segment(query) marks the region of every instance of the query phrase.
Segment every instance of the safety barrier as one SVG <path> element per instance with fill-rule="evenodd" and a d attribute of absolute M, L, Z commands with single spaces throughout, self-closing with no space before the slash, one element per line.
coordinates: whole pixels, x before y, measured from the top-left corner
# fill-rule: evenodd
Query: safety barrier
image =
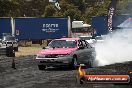
<path fill-rule="evenodd" d="M 0 50 L 0 56 L 6 56 L 6 48 L 5 47 L 1 47 Z"/>
<path fill-rule="evenodd" d="M 15 52 L 12 46 L 8 47 L 6 47 L 6 56 L 9 57 L 15 57 Z"/>
<path fill-rule="evenodd" d="M 12 46 L 8 47 L 1 47 L 0 50 L 0 56 L 15 57 L 15 52 Z"/>

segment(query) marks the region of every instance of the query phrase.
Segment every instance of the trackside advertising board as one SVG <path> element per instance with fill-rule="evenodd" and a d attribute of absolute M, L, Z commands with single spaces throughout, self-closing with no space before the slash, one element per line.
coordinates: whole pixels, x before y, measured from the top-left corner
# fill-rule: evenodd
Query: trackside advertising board
<path fill-rule="evenodd" d="M 11 24 L 11 18 L 0 18 L 0 37 L 2 37 L 2 33 L 12 33 Z"/>
<path fill-rule="evenodd" d="M 20 40 L 27 40 L 32 39 L 30 40 L 41 39 L 53 39 L 57 38 L 68 37 L 68 18 L 15 18 L 15 33 L 16 37 Z"/>
<path fill-rule="evenodd" d="M 122 15 L 120 16 L 113 16 L 113 26 L 114 30 L 116 28 L 123 28 L 128 29 L 126 28 L 132 29 L 132 16 L 130 15 L 125 16 L 127 15 Z"/>
<path fill-rule="evenodd" d="M 92 27 L 96 32 L 95 31 L 94 36 L 99 36 L 107 34 L 108 32 L 107 18 L 108 17 L 102 16 L 95 16 L 97 17 L 92 17 Z"/>
<path fill-rule="evenodd" d="M 92 28 L 97 32 L 93 33 L 95 35 L 93 36 L 98 36 L 105 35 L 109 33 L 109 29 L 110 30 L 114 31 L 113 30 L 125 28 L 123 29 L 132 29 L 132 16 L 130 15 L 121 15 L 119 16 L 113 16 L 112 19 L 112 25 L 111 24 L 111 23 L 109 24 L 113 27 L 111 28 L 113 29 L 110 29 L 111 27 L 110 28 L 109 28 L 107 24 L 108 24 L 107 19 L 109 17 L 105 16 L 98 16 L 92 17 Z"/>

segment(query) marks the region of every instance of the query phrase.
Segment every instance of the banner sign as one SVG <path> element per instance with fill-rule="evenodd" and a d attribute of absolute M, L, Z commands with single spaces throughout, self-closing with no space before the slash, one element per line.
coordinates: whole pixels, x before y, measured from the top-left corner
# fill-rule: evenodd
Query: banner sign
<path fill-rule="evenodd" d="M 114 12 L 115 9 L 112 7 L 111 7 L 108 14 L 108 30 L 111 31 L 112 31 L 112 19 Z"/>
<path fill-rule="evenodd" d="M 111 0 L 110 7 L 109 5 L 108 18 L 108 30 L 111 31 L 112 31 L 112 18 L 115 12 L 117 0 Z"/>

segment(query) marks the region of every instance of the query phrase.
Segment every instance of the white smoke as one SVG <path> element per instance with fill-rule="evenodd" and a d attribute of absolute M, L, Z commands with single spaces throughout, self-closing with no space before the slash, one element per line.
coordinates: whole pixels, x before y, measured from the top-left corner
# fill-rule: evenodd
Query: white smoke
<path fill-rule="evenodd" d="M 119 29 L 115 31 L 114 32 L 107 35 L 108 36 L 104 38 L 104 42 L 100 43 L 97 43 L 95 46 L 97 57 L 96 56 L 96 61 L 98 61 L 98 65 L 100 66 L 107 65 L 111 64 L 124 62 L 127 61 L 132 61 L 132 29 Z M 124 26 L 127 27 L 132 26 L 132 24 L 126 24 L 125 22 L 123 23 L 120 25 L 119 24 L 119 28 L 120 26 Z"/>

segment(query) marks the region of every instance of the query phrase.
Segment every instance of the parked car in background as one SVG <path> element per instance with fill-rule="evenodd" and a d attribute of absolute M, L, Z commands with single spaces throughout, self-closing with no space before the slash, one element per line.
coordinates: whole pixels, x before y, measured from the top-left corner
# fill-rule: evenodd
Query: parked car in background
<path fill-rule="evenodd" d="M 85 40 L 93 47 L 94 47 L 96 40 L 91 37 L 93 36 L 80 36 L 79 38 L 83 40 Z"/>
<path fill-rule="evenodd" d="M 77 68 L 78 65 L 83 64 L 88 67 L 92 67 L 94 60 L 96 55 L 95 50 L 87 41 L 83 40 L 82 40 L 79 38 L 62 38 L 60 39 L 56 39 L 51 41 L 48 45 L 48 46 L 41 50 L 37 55 L 36 60 L 38 64 L 38 68 L 41 70 L 46 68 L 48 66 L 58 67 L 63 66 L 68 66 L 73 69 Z"/>
<path fill-rule="evenodd" d="M 14 38 L 16 37 L 12 35 L 7 33 L 8 34 L 4 33 L 1 40 L 0 40 L 2 44 L 2 46 L 4 46 L 8 47 L 12 46 L 15 51 L 18 51 L 18 39 Z"/>

